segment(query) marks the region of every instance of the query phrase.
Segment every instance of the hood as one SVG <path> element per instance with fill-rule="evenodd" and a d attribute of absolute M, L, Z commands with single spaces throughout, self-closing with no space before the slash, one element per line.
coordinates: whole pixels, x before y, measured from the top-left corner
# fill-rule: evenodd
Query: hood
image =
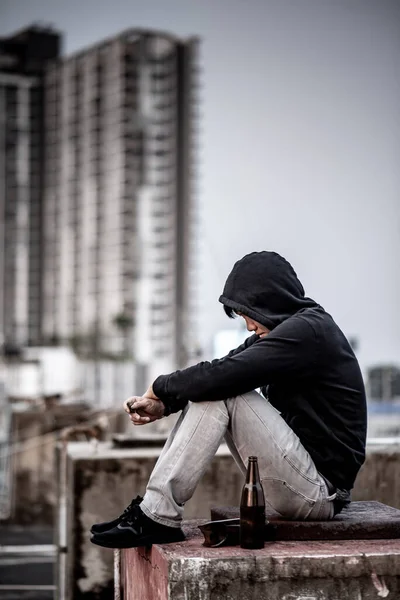
<path fill-rule="evenodd" d="M 266 251 L 254 252 L 245 256 L 235 264 L 225 284 L 223 292 L 219 299 L 220 302 L 240 312 L 262 324 L 271 330 L 302 309 L 319 306 L 314 300 L 305 297 L 303 287 L 290 263 L 277 253 Z"/>

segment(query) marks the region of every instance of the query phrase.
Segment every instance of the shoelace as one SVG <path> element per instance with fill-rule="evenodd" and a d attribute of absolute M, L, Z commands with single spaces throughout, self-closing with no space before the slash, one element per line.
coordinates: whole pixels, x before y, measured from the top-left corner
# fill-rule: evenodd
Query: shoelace
<path fill-rule="evenodd" d="M 130 526 L 134 526 L 136 522 L 140 517 L 142 513 L 140 508 L 138 504 L 136 504 L 132 506 L 127 515 L 124 519 L 123 522 Z"/>
<path fill-rule="evenodd" d="M 120 519 L 124 519 L 125 521 L 125 517 L 128 517 L 132 510 L 142 502 L 143 498 L 138 495 L 135 499 L 133 499 L 129 505 L 124 510 L 120 517 Z"/>

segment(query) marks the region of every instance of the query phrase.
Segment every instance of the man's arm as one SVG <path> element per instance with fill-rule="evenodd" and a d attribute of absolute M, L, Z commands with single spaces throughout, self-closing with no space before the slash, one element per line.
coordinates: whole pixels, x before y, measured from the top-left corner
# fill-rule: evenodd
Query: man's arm
<path fill-rule="evenodd" d="M 164 402 L 168 414 L 180 409 L 189 400 L 194 402 L 219 400 L 237 396 L 285 377 L 295 376 L 306 377 L 315 367 L 317 348 L 317 342 L 314 330 L 304 319 L 294 317 L 284 323 L 266 337 L 261 339 L 255 336 L 256 340 L 237 353 L 229 353 L 226 357 L 209 362 L 202 362 L 186 369 L 158 377 L 153 384 L 154 393 Z"/>
<path fill-rule="evenodd" d="M 164 396 L 164 401 L 165 411 L 164 416 L 168 416 L 172 413 L 174 413 L 184 409 L 187 403 L 191 398 L 187 397 L 182 398 L 174 397 L 172 403 L 169 397 Z M 212 364 L 220 360 L 222 360 L 235 356 L 242 352 L 248 348 L 258 340 L 258 337 L 255 333 L 247 338 L 243 343 L 236 348 L 230 351 L 226 356 L 221 359 L 216 359 L 209 364 Z"/>
<path fill-rule="evenodd" d="M 134 396 L 127 399 L 124 403 L 124 410 L 129 414 L 131 422 L 135 425 L 143 425 L 152 422 L 179 410 L 183 409 L 189 400 L 178 401 L 176 398 L 172 409 L 169 404 L 165 405 L 163 401 L 155 394 L 152 385 L 148 389 L 142 396 Z M 244 343 L 229 352 L 225 358 L 235 356 L 250 346 L 258 339 L 258 335 L 252 335 L 247 338 Z"/>

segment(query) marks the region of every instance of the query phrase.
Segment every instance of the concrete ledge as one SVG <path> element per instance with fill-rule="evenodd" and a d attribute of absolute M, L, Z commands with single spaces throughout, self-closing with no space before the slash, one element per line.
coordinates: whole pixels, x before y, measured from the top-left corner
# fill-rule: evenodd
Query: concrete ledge
<path fill-rule="evenodd" d="M 223 600 L 296 600 L 300 599 L 325 600 L 375 600 L 382 598 L 397 600 L 400 596 L 400 543 L 396 540 L 354 540 L 343 542 L 322 541 L 304 542 L 268 542 L 263 550 L 244 550 L 239 547 L 209 548 L 202 546 L 203 539 L 197 527 L 198 522 L 186 522 L 184 527 L 189 539 L 178 544 L 155 545 L 151 548 L 130 549 L 122 551 L 122 580 L 124 600 L 154 600 L 197 600 L 202 599 Z"/>
<path fill-rule="evenodd" d="M 271 509 L 266 511 L 266 519 L 268 523 L 265 532 L 265 539 L 270 541 L 297 540 L 331 540 L 396 539 L 400 538 L 400 510 L 383 504 L 379 502 L 370 501 L 368 502 L 353 502 L 332 520 L 328 521 L 288 521 Z M 211 512 L 211 520 L 239 518 L 240 513 L 239 507 L 212 507 Z"/>
<path fill-rule="evenodd" d="M 66 509 L 66 515 L 61 519 L 57 528 L 65 530 L 67 553 L 60 558 L 57 571 L 61 581 L 65 581 L 66 591 L 66 600 L 97 600 L 112 597 L 113 577 L 113 554 L 109 550 L 95 546 L 90 543 L 89 529 L 92 523 L 113 518 L 138 494 L 143 493 L 152 470 L 160 452 L 157 448 L 116 449 L 105 443 L 100 443 L 96 451 L 92 444 L 75 442 L 68 444 Z M 211 506 L 234 505 L 239 501 L 243 478 L 226 447 L 222 446 L 204 476 L 194 496 L 185 508 L 185 519 L 209 519 Z M 353 497 L 356 500 L 378 500 L 392 506 L 400 507 L 400 480 L 398 476 L 400 455 L 400 445 L 388 448 L 379 446 L 369 451 L 369 456 L 357 482 Z M 365 599 L 354 594 L 354 600 Z M 295 600 L 289 596 L 285 600 Z M 328 595 L 324 600 L 332 599 Z"/>

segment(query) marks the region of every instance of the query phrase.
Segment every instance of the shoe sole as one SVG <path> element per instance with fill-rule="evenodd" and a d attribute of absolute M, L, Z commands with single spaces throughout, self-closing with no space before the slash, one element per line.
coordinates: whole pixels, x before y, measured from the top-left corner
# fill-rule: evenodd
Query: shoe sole
<path fill-rule="evenodd" d="M 136 542 L 130 542 L 122 543 L 117 546 L 113 542 L 113 540 L 108 540 L 96 539 L 96 535 L 92 536 L 90 541 L 94 544 L 102 547 L 114 549 L 120 549 L 150 546 L 154 544 L 165 544 L 176 543 L 181 542 L 186 540 L 185 536 L 182 532 L 182 536 L 177 537 L 176 539 L 166 538 L 154 538 L 154 536 L 146 536 L 141 538 Z"/>

